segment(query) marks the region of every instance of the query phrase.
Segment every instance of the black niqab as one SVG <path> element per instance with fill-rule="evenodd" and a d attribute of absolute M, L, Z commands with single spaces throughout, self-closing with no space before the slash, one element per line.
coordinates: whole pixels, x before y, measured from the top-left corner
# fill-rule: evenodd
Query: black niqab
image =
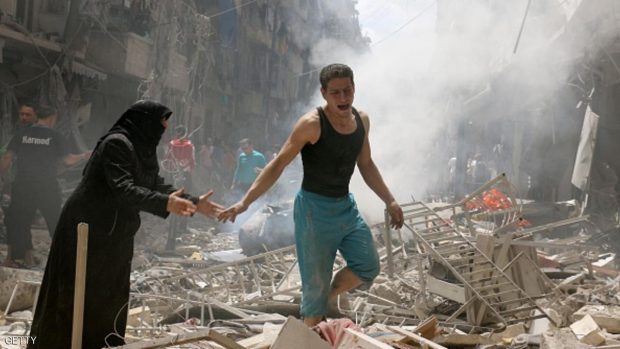
<path fill-rule="evenodd" d="M 105 135 L 100 138 L 95 148 L 96 149 L 103 140 L 110 135 L 119 133 L 125 135 L 131 142 L 138 156 L 138 158 L 147 171 L 155 171 L 156 174 L 159 169 L 156 151 L 156 148 L 160 141 L 166 128 L 162 124 L 162 119 L 167 119 L 171 116 L 172 112 L 169 108 L 158 102 L 150 100 L 140 100 L 131 105 L 128 110 L 123 113 L 119 119 Z"/>

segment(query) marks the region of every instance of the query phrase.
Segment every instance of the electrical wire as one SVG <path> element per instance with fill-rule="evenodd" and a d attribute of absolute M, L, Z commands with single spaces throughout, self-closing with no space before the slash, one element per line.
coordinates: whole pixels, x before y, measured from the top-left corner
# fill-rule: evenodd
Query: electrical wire
<path fill-rule="evenodd" d="M 431 8 L 436 5 L 437 1 L 438 0 L 434 0 L 430 5 L 426 7 L 420 12 L 413 17 L 408 20 L 402 25 L 394 31 L 390 33 L 378 41 L 372 44 L 370 47 L 373 47 L 383 42 L 391 37 L 419 18 Z M 294 76 L 294 78 L 298 78 L 318 71 L 323 68 L 319 67 L 305 72 L 300 73 Z"/>
<path fill-rule="evenodd" d="M 117 336 L 115 337 L 122 339 L 120 340 L 124 340 L 123 336 L 120 335 L 117 328 L 117 323 L 119 315 L 120 315 L 124 308 L 129 306 L 129 301 L 128 301 L 120 308 L 115 317 L 113 326 L 114 328 L 114 332 L 110 333 L 104 337 L 104 341 L 107 347 L 111 347 L 111 346 L 108 342 L 108 338 L 111 336 Z"/>
<path fill-rule="evenodd" d="M 437 1 L 438 0 L 434 0 L 430 5 L 425 8 L 420 12 L 410 19 L 405 22 L 405 23 L 395 30 L 383 38 L 376 42 L 372 44 L 371 43 L 371 47 L 377 46 L 379 44 L 383 42 L 391 37 L 419 18 L 434 6 L 436 5 Z"/>
<path fill-rule="evenodd" d="M 255 2 L 258 0 L 251 0 L 246 3 L 242 4 L 226 10 L 220 12 L 213 15 L 206 17 L 210 19 L 224 14 L 229 12 L 240 8 Z"/>
<path fill-rule="evenodd" d="M 513 54 L 516 54 L 517 50 L 524 28 L 526 19 L 528 15 L 531 3 L 531 0 L 528 0 L 528 2 L 525 11 L 520 28 L 515 44 L 513 52 Z"/>

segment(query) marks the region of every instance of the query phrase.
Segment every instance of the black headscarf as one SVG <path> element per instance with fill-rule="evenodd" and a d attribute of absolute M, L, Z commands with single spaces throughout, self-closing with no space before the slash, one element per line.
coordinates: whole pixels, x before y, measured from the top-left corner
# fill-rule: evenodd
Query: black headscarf
<path fill-rule="evenodd" d="M 95 150 L 105 138 L 112 134 L 123 134 L 130 140 L 137 154 L 137 156 L 146 171 L 157 173 L 159 168 L 157 159 L 156 148 L 160 141 L 165 130 L 161 122 L 162 119 L 167 119 L 171 116 L 172 112 L 169 108 L 158 102 L 150 100 L 139 100 L 133 104 L 123 113 L 119 119 L 105 135 L 100 138 L 95 148 Z"/>

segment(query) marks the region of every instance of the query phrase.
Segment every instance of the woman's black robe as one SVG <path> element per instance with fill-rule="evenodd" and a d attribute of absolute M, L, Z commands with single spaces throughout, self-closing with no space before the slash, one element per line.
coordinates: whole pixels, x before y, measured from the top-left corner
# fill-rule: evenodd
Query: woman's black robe
<path fill-rule="evenodd" d="M 99 349 L 108 345 L 115 346 L 122 345 L 126 324 L 134 236 L 140 225 L 139 211 L 145 211 L 164 218 L 168 216 L 167 208 L 168 194 L 175 190 L 171 186 L 165 185 L 157 173 L 158 167 L 148 166 L 135 146 L 136 136 L 133 140 L 122 132 L 114 133 L 114 127 L 107 135 L 101 138 L 90 159 L 81 182 L 65 204 L 51 246 L 30 335 L 36 337 L 34 345 L 28 345 L 29 349 L 69 349 L 71 345 L 77 236 L 77 225 L 81 222 L 88 223 L 89 229 L 83 334 L 83 348 Z"/>

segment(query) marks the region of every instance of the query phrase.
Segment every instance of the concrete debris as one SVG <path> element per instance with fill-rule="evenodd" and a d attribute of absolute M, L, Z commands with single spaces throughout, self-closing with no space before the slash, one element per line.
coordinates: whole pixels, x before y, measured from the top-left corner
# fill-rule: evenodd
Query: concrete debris
<path fill-rule="evenodd" d="M 305 349 L 328 349 L 333 348 L 315 332 L 306 326 L 303 322 L 292 317 L 289 317 L 279 333 L 278 337 L 271 346 L 271 349 L 288 349 L 292 348 Z"/>
<path fill-rule="evenodd" d="M 34 302 L 34 298 L 43 275 L 43 271 L 2 267 L 0 270 L 0 309 L 6 311 L 10 301 L 10 307 L 9 311 L 14 311 L 26 309 L 32 307 Z"/>
<path fill-rule="evenodd" d="M 573 314 L 572 316 L 575 321 L 582 319 L 587 315 L 591 317 L 596 323 L 596 324 L 610 333 L 620 333 L 620 306 L 589 305 L 585 305 Z"/>
<path fill-rule="evenodd" d="M 389 305 L 400 304 L 401 300 L 400 295 L 391 283 L 381 283 L 379 284 L 375 284 L 370 288 L 369 292 L 378 297 L 372 297 L 376 299 L 375 304 Z"/>
<path fill-rule="evenodd" d="M 562 348 L 583 349 L 591 348 L 591 345 L 585 344 L 578 341 L 575 335 L 570 328 L 561 328 L 559 329 L 550 330 L 543 334 L 540 349 L 558 349 Z"/>
<path fill-rule="evenodd" d="M 570 325 L 570 328 L 573 332 L 579 341 L 586 344 L 597 346 L 602 344 L 605 342 L 605 338 L 601 331 L 600 327 L 598 325 L 592 318 L 590 315 L 585 315 L 583 318 L 577 321 Z"/>
<path fill-rule="evenodd" d="M 373 224 L 383 272 L 369 288 L 350 291 L 332 304 L 326 321 L 318 326 L 323 338 L 299 321 L 300 281 L 294 245 L 273 250 L 273 245 L 265 246 L 253 256 L 245 256 L 235 233 L 218 232 L 217 228 L 193 229 L 178 237 L 175 251 L 162 251 L 165 241 L 151 235 L 162 229 L 160 225 L 142 233 L 147 236 L 138 247 L 134 257 L 125 348 L 178 347 L 181 339 L 184 348 L 244 348 L 248 349 L 289 348 L 496 348 L 582 348 L 602 344 L 611 347 L 620 343 L 620 281 L 615 253 L 595 250 L 588 242 L 593 232 L 583 224 L 586 216 L 548 220 L 540 213 L 554 210 L 538 210 L 534 222 L 543 222 L 538 226 L 523 226 L 523 212 L 502 178 L 492 181 L 459 203 L 451 205 L 429 205 L 416 201 L 403 205 L 408 225 L 400 232 L 387 232 L 384 224 Z M 1 273 L 0 311 L 4 311 L 15 286 L 19 284 L 8 314 L 0 317 L 0 335 L 27 333 L 33 301 L 41 271 L 2 268 Z M 334 272 L 347 265 L 341 256 L 337 256 Z M 357 327 L 357 331 L 342 325 L 342 318 Z M 266 227 L 268 214 L 262 213 L 262 226 Z M 563 231 L 559 236 L 552 235 L 555 229 Z"/>

